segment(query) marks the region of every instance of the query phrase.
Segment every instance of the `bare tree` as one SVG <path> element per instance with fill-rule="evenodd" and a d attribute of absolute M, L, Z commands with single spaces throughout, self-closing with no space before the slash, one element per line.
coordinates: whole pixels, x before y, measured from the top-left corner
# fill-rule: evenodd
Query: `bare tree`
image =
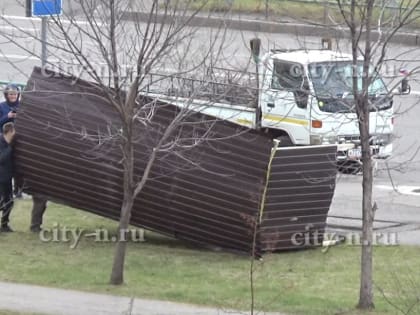
<path fill-rule="evenodd" d="M 392 38 L 398 34 L 401 28 L 411 23 L 419 17 L 416 11 L 420 5 L 420 1 L 401 2 L 398 8 L 398 16 L 386 16 L 386 2 L 371 0 L 361 2 L 353 0 L 349 2 L 338 0 L 338 5 L 346 26 L 350 33 L 351 49 L 353 60 L 352 85 L 359 125 L 363 167 L 363 193 L 362 210 L 363 214 L 361 271 L 360 292 L 358 307 L 362 309 L 370 309 L 374 307 L 373 292 L 373 268 L 372 264 L 373 260 L 372 244 L 373 224 L 377 207 L 372 197 L 373 183 L 373 174 L 372 153 L 370 147 L 370 114 L 372 103 L 369 97 L 370 90 L 379 70 L 383 67 L 387 54 L 387 50 Z"/>
<path fill-rule="evenodd" d="M 76 2 L 80 13 L 77 18 L 70 14 L 49 17 L 50 36 L 48 41 L 49 55 L 47 66 L 64 73 L 86 78 L 100 87 L 101 92 L 114 109 L 121 123 L 119 130 L 112 129 L 109 135 L 95 135 L 102 139 L 118 139 L 119 150 L 122 155 L 123 181 L 123 198 L 118 229 L 120 238 L 116 245 L 110 283 L 117 285 L 124 283 L 124 267 L 127 243 L 123 239 L 129 226 L 133 205 L 136 198 L 142 191 L 150 177 L 153 166 L 157 160 L 171 154 L 184 163 L 196 164 L 191 158 L 182 152 L 212 139 L 211 129 L 216 120 L 202 122 L 198 128 L 196 122 L 187 121 L 191 111 L 192 99 L 199 94 L 203 97 L 205 91 L 211 89 L 204 79 L 208 72 L 203 70 L 217 63 L 224 40 L 224 28 L 215 29 L 204 45 L 200 46 L 195 38 L 197 29 L 190 25 L 191 20 L 200 12 L 206 1 L 198 9 L 190 10 L 190 3 L 195 1 L 180 1 L 154 0 L 142 2 L 108 0 L 80 1 Z M 149 126 L 154 123 L 154 115 L 159 109 L 159 103 L 143 94 L 157 86 L 171 94 L 175 100 L 182 96 L 184 105 L 180 107 L 167 126 L 157 132 L 139 136 L 138 125 Z M 147 156 L 142 175 L 137 175 L 135 168 L 135 158 L 139 153 L 135 151 L 135 143 L 149 136 L 153 137 L 149 152 L 141 153 Z M 19 48 L 33 55 L 41 57 L 34 48 L 22 45 L 14 34 L 2 33 L 3 37 L 13 42 Z M 41 40 L 38 33 L 33 34 L 3 18 L 6 23 L 16 28 L 22 36 L 30 37 L 40 44 Z M 188 73 L 195 73 L 196 87 L 189 89 L 182 77 Z M 136 10 L 148 12 L 140 20 L 136 15 L 132 15 L 133 21 L 127 22 L 125 18 L 128 11 Z M 215 101 L 215 97 L 207 97 L 206 107 Z M 157 69 L 167 73 L 159 76 L 151 73 Z M 188 137 L 182 136 L 182 130 L 191 129 Z M 96 136 L 84 134 L 84 138 Z"/>

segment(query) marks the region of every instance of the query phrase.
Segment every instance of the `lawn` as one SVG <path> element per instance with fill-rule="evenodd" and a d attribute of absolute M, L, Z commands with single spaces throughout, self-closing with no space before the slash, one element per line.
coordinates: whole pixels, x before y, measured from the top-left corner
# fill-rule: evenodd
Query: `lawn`
<path fill-rule="evenodd" d="M 114 247 L 113 242 L 95 242 L 93 238 L 83 237 L 76 248 L 71 249 L 71 242 L 42 242 L 38 234 L 28 232 L 31 200 L 21 200 L 16 203 L 11 221 L 16 233 L 0 233 L 0 280 L 129 296 L 167 300 L 229 308 L 246 309 L 249 303 L 249 258 L 228 253 L 205 250 L 147 231 L 144 242 L 130 242 L 126 264 L 126 285 L 115 287 L 108 285 Z M 267 255 L 260 261 L 256 261 L 256 307 L 261 310 L 287 312 L 293 314 L 360 314 L 353 310 L 358 298 L 359 278 L 359 259 L 360 247 L 342 246 L 332 247 L 324 254 L 321 249 L 305 250 Z M 403 306 L 420 293 L 419 286 L 415 290 L 415 284 L 420 282 L 420 274 L 417 270 L 420 263 L 420 247 L 393 247 L 375 247 L 375 259 L 376 311 L 368 314 L 396 314 L 396 310 L 387 303 L 378 290 L 383 290 L 393 303 Z M 46 229 L 56 228 L 58 223 L 62 227 L 82 229 L 86 234 L 98 228 L 115 230 L 117 223 L 103 218 L 56 204 L 49 204 L 44 225 Z"/>
<path fill-rule="evenodd" d="M 17 312 L 5 310 L 0 310 L 0 315 L 40 315 L 42 314 L 28 313 Z"/>
<path fill-rule="evenodd" d="M 288 20 L 304 21 L 312 23 L 328 24 L 345 23 L 336 1 L 330 1 L 326 2 L 321 0 L 225 0 L 194 0 L 192 3 L 191 0 L 183 0 L 188 4 L 190 9 L 203 9 L 204 11 L 219 12 L 231 12 L 245 14 L 257 14 L 272 20 L 281 20 L 285 18 Z M 373 24 L 377 23 L 379 17 L 388 24 L 398 11 L 385 7 L 385 10 L 381 5 L 381 1 L 374 10 L 373 15 Z M 420 26 L 420 20 L 417 18 L 412 21 L 411 26 L 416 27 Z M 415 5 L 409 1 L 401 1 L 403 7 Z M 347 12 L 350 11 L 346 1 L 342 1 L 343 6 Z M 392 4 L 389 2 L 384 2 L 388 6 Z M 414 15 L 418 17 L 418 12 Z"/>
<path fill-rule="evenodd" d="M 324 17 L 324 6 L 318 3 L 301 3 L 294 1 L 284 1 L 286 0 L 277 1 L 269 0 L 266 8 L 266 0 L 242 0 L 238 1 L 218 0 L 199 0 L 193 2 L 190 7 L 192 9 L 197 9 L 202 8 L 206 11 L 221 12 L 231 11 L 236 13 L 251 14 L 260 14 L 265 15 L 266 13 L 270 16 L 282 16 L 293 19 L 310 19 L 320 21 L 322 21 Z M 329 7 L 329 13 L 333 12 L 335 16 L 338 16 L 339 11 Z M 188 0 L 185 0 L 186 3 L 192 3 Z"/>

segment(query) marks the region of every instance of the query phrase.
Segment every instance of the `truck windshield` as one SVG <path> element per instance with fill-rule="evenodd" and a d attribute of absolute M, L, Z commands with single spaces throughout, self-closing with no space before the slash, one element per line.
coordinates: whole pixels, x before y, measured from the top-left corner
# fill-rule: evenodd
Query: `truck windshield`
<path fill-rule="evenodd" d="M 324 108 L 320 105 L 321 110 L 332 112 L 350 112 L 354 111 L 352 70 L 353 66 L 351 62 L 346 61 L 344 62 L 326 62 L 309 64 L 308 71 L 313 84 L 315 94 L 321 104 L 330 104 Z M 374 75 L 371 71 L 370 75 L 374 77 L 369 87 L 369 98 L 372 102 L 372 108 L 375 110 L 384 110 L 391 106 L 390 98 L 386 96 L 387 92 L 386 86 L 378 74 Z M 362 88 L 363 65 L 361 62 L 357 67 L 358 75 L 358 88 L 360 92 Z"/>

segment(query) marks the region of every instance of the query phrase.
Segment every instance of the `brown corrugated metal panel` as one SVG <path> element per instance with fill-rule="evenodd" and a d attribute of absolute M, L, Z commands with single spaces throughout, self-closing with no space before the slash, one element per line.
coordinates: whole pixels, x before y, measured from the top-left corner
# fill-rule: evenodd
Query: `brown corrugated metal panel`
<path fill-rule="evenodd" d="M 260 246 L 262 251 L 272 251 L 312 246 L 311 244 L 321 243 L 328 213 L 334 192 L 336 176 L 336 146 L 313 146 L 306 147 L 278 148 L 273 156 L 271 167 L 259 233 Z"/>
<path fill-rule="evenodd" d="M 200 137 L 211 129 L 209 139 L 189 149 L 184 148 L 176 154 L 165 152 L 159 155 L 152 169 L 150 179 L 135 202 L 131 220 L 132 224 L 150 229 L 192 242 L 215 246 L 234 251 L 250 252 L 253 230 L 251 222 L 258 219 L 265 186 L 273 139 L 265 134 L 239 127 L 229 122 L 216 121 L 210 116 L 195 113 L 190 115 L 176 132 L 182 138 Z M 116 111 L 101 89 L 94 84 L 35 68 L 25 90 L 17 123 L 18 139 L 16 149 L 16 161 L 18 170 L 25 180 L 25 191 L 29 193 L 40 193 L 64 204 L 114 219 L 118 219 L 122 202 L 122 155 L 118 148 L 119 140 L 115 135 L 121 129 L 121 123 Z M 332 149 L 304 148 L 297 150 L 279 150 L 272 162 L 272 172 L 266 195 L 266 205 L 260 231 L 261 249 L 280 249 L 279 243 L 290 242 L 291 232 L 297 230 L 287 221 L 296 214 L 311 215 L 297 224 L 323 224 L 332 196 L 332 188 L 324 190 L 319 183 L 326 180 L 326 174 L 330 175 L 328 183 L 333 184 L 333 170 L 330 158 L 334 159 Z M 140 123 L 136 124 L 135 163 L 135 177 L 140 178 L 151 150 L 155 146 L 160 136 L 176 114 L 178 107 L 158 102 L 153 119 L 147 127 Z M 317 186 L 306 179 L 320 177 Z M 307 201 L 315 197 L 313 204 Z"/>
<path fill-rule="evenodd" d="M 208 131 L 208 126 L 213 125 L 208 139 L 192 149 L 182 149 L 182 156 L 194 162 L 195 166 L 174 154 L 166 153 L 160 155 L 152 170 L 151 177 L 144 189 L 136 200 L 130 223 L 194 242 L 216 246 L 237 251 L 248 252 L 251 247 L 252 230 L 249 224 L 249 217 L 257 217 L 264 185 L 265 176 L 273 140 L 264 134 L 239 128 L 234 124 L 220 121 L 213 124 L 214 118 L 195 113 L 188 116 L 186 121 L 195 125 L 185 123 L 180 131 L 181 137 L 189 138 L 192 134 L 198 137 Z M 25 191 L 32 193 L 42 193 L 59 202 L 118 220 L 122 201 L 122 167 L 119 163 L 122 157 L 118 149 L 118 140 L 105 138 L 119 131 L 121 124 L 117 113 L 97 86 L 81 80 L 77 81 L 35 68 L 24 93 L 18 119 L 16 124 L 19 135 L 16 148 L 17 169 L 25 177 Z M 178 107 L 161 103 L 157 108 L 148 130 L 140 123 L 136 126 L 139 140 L 135 145 L 136 157 L 136 176 L 141 177 L 149 152 L 156 144 L 156 140 L 175 115 Z"/>

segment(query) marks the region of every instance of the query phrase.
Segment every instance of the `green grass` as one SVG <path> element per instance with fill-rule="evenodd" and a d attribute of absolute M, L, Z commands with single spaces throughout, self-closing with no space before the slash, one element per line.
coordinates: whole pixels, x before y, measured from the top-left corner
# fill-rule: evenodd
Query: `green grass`
<path fill-rule="evenodd" d="M 146 233 L 146 243 L 130 243 L 126 265 L 126 284 L 117 288 L 108 284 L 114 249 L 114 243 L 96 243 L 90 238 L 84 238 L 75 249 L 71 249 L 69 243 L 51 242 L 41 242 L 38 235 L 28 232 L 31 201 L 18 201 L 12 214 L 11 223 L 16 232 L 0 234 L 0 280 L 121 295 L 160 299 L 229 308 L 246 309 L 249 303 L 249 258 L 228 253 L 207 251 L 152 233 Z M 360 247 L 337 246 L 325 253 L 317 249 L 266 255 L 263 260 L 256 262 L 256 306 L 259 310 L 288 312 L 295 314 L 360 314 L 353 310 L 358 300 Z M 420 247 L 375 247 L 375 282 L 397 303 L 402 303 L 411 297 L 409 280 L 419 284 L 420 275 L 417 271 L 420 264 Z M 74 227 L 89 231 L 99 227 L 115 230 L 116 222 L 62 206 L 50 204 L 46 213 L 45 228 L 53 228 L 58 221 L 61 226 Z M 368 314 L 396 314 L 395 310 L 387 303 L 376 290 L 376 312 Z M 397 280 L 405 280 L 406 298 L 399 298 L 401 284 L 397 286 Z"/>
<path fill-rule="evenodd" d="M 232 11 L 247 14 L 266 14 L 266 7 L 265 0 L 247 0 L 233 1 L 231 6 L 227 0 L 200 0 L 198 1 L 194 1 L 191 5 L 191 9 L 198 9 L 202 7 L 204 11 L 221 12 Z M 312 19 L 316 17 L 320 19 L 323 18 L 324 10 L 324 6 L 314 3 L 299 3 L 287 1 L 269 1 L 267 9 L 269 15 L 286 16 L 289 18 L 302 19 Z M 189 0 L 184 0 L 188 3 Z"/>
<path fill-rule="evenodd" d="M 266 0 L 234 0 L 230 2 L 227 0 L 196 0 L 192 2 L 189 0 L 183 0 L 188 4 L 190 9 L 196 9 L 203 8 L 204 11 L 219 12 L 232 12 L 246 14 L 259 14 L 263 15 L 267 14 L 270 20 L 274 20 L 283 18 L 292 19 L 299 21 L 303 21 L 314 22 L 322 24 L 326 24 L 345 23 L 337 3 L 331 0 L 326 7 L 322 1 L 309 1 L 272 0 L 268 0 L 266 7 Z M 379 17 L 383 13 L 382 19 L 383 27 L 388 26 L 395 12 L 378 6 L 374 9 L 372 21 L 375 26 Z M 409 23 L 413 27 L 420 27 L 420 17 Z M 414 5 L 408 1 L 402 1 L 402 6 Z M 349 12 L 349 7 L 344 5 L 345 10 Z M 419 16 L 417 11 L 413 16 Z"/>
<path fill-rule="evenodd" d="M 6 310 L 0 310 L 0 315 L 40 315 L 42 314 L 29 313 L 17 312 Z"/>

